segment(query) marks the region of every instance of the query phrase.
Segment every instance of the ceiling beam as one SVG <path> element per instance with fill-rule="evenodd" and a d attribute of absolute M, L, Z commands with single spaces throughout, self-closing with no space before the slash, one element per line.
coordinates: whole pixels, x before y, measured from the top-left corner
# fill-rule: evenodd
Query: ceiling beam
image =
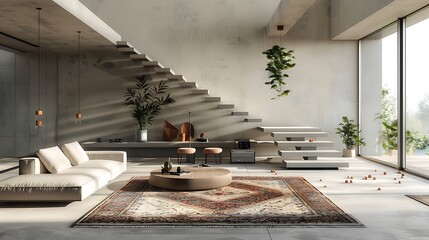
<path fill-rule="evenodd" d="M 317 0 L 281 0 L 278 6 L 270 20 L 266 28 L 267 36 L 278 36 L 285 35 L 295 24 L 307 11 L 314 3 Z M 283 26 L 283 30 L 278 30 L 278 26 Z"/>

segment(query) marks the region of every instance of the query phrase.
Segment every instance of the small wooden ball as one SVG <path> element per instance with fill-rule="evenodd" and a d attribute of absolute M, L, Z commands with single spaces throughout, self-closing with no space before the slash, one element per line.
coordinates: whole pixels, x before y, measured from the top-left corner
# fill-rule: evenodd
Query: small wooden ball
<path fill-rule="evenodd" d="M 401 184 L 401 181 L 399 179 L 398 184 Z"/>
<path fill-rule="evenodd" d="M 351 175 L 350 179 L 354 179 L 353 175 L 352 177 Z"/>
<path fill-rule="evenodd" d="M 321 181 L 322 181 L 322 179 L 318 180 Z"/>
<path fill-rule="evenodd" d="M 373 180 L 376 180 L 376 177 L 373 177 Z"/>
<path fill-rule="evenodd" d="M 353 181 L 351 180 L 348 182 L 353 183 Z"/>
<path fill-rule="evenodd" d="M 328 186 L 324 185 L 324 189 L 325 188 Z"/>
<path fill-rule="evenodd" d="M 369 173 L 368 178 L 372 178 L 372 175 L 370 174 Z"/>
<path fill-rule="evenodd" d="M 369 177 L 364 177 L 364 180 L 367 180 L 368 178 Z"/>
<path fill-rule="evenodd" d="M 349 183 L 349 181 L 347 180 L 345 180 L 345 183 Z"/>
<path fill-rule="evenodd" d="M 380 191 L 381 189 L 379 186 L 377 190 Z"/>
<path fill-rule="evenodd" d="M 386 170 L 383 174 L 383 175 L 387 175 L 387 174 Z"/>
<path fill-rule="evenodd" d="M 397 180 L 397 178 L 394 178 L 394 180 Z"/>

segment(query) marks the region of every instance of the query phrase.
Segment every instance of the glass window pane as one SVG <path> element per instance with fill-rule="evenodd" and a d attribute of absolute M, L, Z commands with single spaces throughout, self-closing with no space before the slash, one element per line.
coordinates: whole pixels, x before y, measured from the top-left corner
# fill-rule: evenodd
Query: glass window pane
<path fill-rule="evenodd" d="M 406 130 L 407 168 L 425 173 L 429 172 L 428 140 L 429 130 L 429 71 L 427 59 L 429 55 L 429 8 L 426 8 L 406 18 L 406 74 Z"/>
<path fill-rule="evenodd" d="M 397 61 L 397 24 L 394 23 L 368 36 L 361 40 L 361 122 L 362 136 L 367 145 L 361 149 L 361 155 L 367 157 L 397 165 Z"/>

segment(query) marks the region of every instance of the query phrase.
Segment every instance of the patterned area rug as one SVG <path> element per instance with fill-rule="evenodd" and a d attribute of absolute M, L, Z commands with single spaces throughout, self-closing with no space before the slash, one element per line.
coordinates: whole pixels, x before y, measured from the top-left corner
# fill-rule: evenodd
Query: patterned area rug
<path fill-rule="evenodd" d="M 201 191 L 179 192 L 163 190 L 150 186 L 146 177 L 134 177 L 126 186 L 114 193 L 75 223 L 74 227 L 363 227 L 363 225 L 344 212 L 303 178 L 299 177 L 234 177 L 232 183 L 228 186 L 216 189 Z"/>
<path fill-rule="evenodd" d="M 407 196 L 426 205 L 429 206 L 429 195 L 405 195 Z"/>

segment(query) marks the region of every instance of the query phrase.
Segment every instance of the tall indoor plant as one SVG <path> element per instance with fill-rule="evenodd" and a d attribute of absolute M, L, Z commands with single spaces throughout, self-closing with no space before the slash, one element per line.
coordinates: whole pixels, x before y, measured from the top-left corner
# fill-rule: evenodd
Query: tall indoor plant
<path fill-rule="evenodd" d="M 291 90 L 283 88 L 288 84 L 284 81 L 289 75 L 285 72 L 293 67 L 297 64 L 292 62 L 295 57 L 293 54 L 295 52 L 292 50 L 287 51 L 285 48 L 275 45 L 272 48 L 265 51 L 263 53 L 269 61 L 265 70 L 271 73 L 269 77 L 270 81 L 265 82 L 266 85 L 270 85 L 270 88 L 275 90 L 277 95 L 270 99 L 279 99 L 280 97 L 287 96 Z"/>
<path fill-rule="evenodd" d="M 145 128 L 146 124 L 152 124 L 153 118 L 159 114 L 162 106 L 171 104 L 175 103 L 175 99 L 165 92 L 169 87 L 164 81 L 160 81 L 159 84 L 151 85 L 147 82 L 151 79 L 148 77 L 143 75 L 136 78 L 136 88 L 127 88 L 126 94 L 124 95 L 125 99 L 124 106 L 130 106 L 133 110 L 132 116 L 137 120 L 138 128 L 136 134 L 136 141 L 147 141 L 147 131 Z"/>
<path fill-rule="evenodd" d="M 343 157 L 356 157 L 355 146 L 359 145 L 361 146 L 365 146 L 366 144 L 363 140 L 359 135 L 361 131 L 360 129 L 359 131 L 358 125 L 354 123 L 354 121 L 349 119 L 347 116 L 343 116 L 342 119 L 342 123 L 340 123 L 336 133 L 341 137 L 346 147 L 347 148 L 343 150 Z"/>

